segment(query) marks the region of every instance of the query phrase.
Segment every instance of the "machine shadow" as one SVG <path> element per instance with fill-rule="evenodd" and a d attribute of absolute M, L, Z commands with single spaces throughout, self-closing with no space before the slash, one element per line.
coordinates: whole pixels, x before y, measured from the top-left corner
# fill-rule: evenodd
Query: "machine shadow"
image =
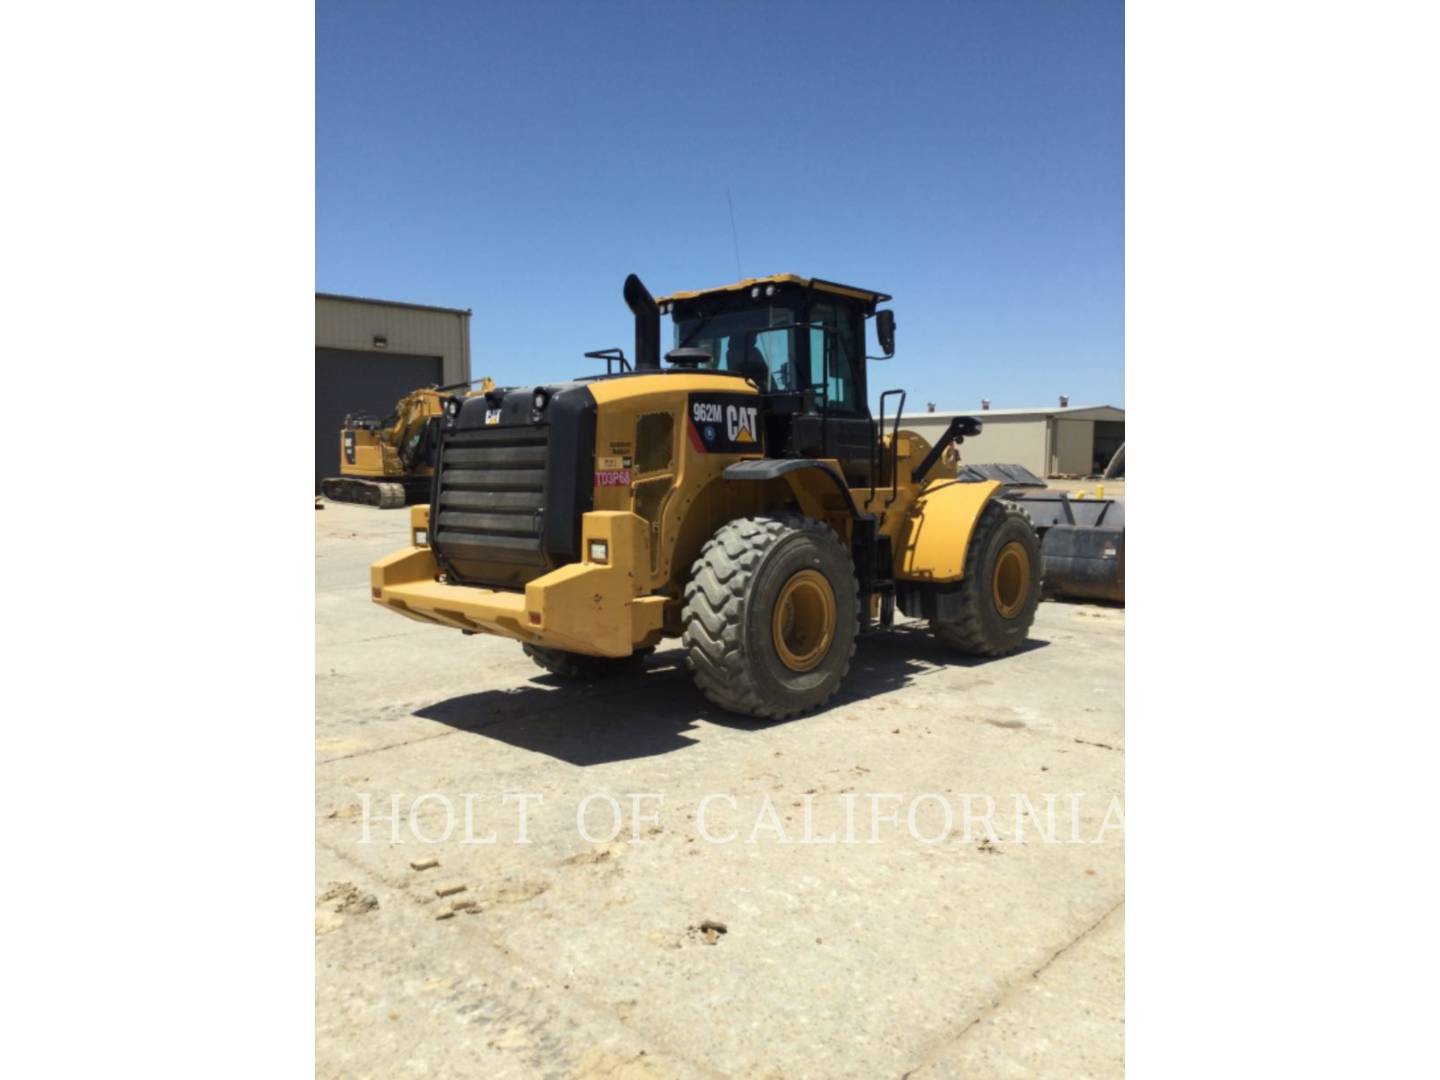
<path fill-rule="evenodd" d="M 700 720 L 741 731 L 758 731 L 781 724 L 803 723 L 815 717 L 906 686 L 916 678 L 950 667 L 974 667 L 998 661 L 988 658 L 959 656 L 943 648 L 923 629 L 904 626 L 859 640 L 846 685 L 824 709 L 780 722 L 732 715 L 711 705 L 692 682 L 679 647 L 655 654 L 642 672 L 589 683 L 572 683 L 544 674 L 522 686 L 460 695 L 418 709 L 414 714 L 464 732 L 542 754 L 579 767 L 659 756 L 697 744 L 689 734 Z M 1031 639 L 1022 646 L 1021 653 L 1047 646 L 1048 642 Z"/>
<path fill-rule="evenodd" d="M 1045 602 L 1070 608 L 1093 607 L 1122 612 L 1126 609 L 1124 600 L 1116 600 L 1087 597 L 1048 596 L 1044 598 Z"/>

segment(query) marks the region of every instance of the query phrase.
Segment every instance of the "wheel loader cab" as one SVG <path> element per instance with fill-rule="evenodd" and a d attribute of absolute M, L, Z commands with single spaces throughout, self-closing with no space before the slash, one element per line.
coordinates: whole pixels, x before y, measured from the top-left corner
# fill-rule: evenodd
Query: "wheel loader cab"
<path fill-rule="evenodd" d="M 697 369 L 730 372 L 748 377 L 762 394 L 767 457 L 832 458 L 839 462 L 848 483 L 870 483 L 877 433 L 869 411 L 865 359 L 866 321 L 889 295 L 790 275 L 771 278 L 753 279 L 715 290 L 662 297 L 658 302 L 661 314 L 671 315 L 673 351 L 698 350 L 707 356 Z"/>
<path fill-rule="evenodd" d="M 999 482 L 962 483 L 941 466 L 947 440 L 979 433 L 979 420 L 960 417 L 934 446 L 919 435 L 873 419 L 867 402 L 866 323 L 873 317 L 882 354 L 892 355 L 894 322 L 883 293 L 788 274 L 656 298 L 631 274 L 622 293 L 634 316 L 635 350 L 630 361 L 616 348 L 586 354 L 606 362 L 606 374 L 485 391 L 445 402 L 430 505 L 412 509 L 410 546 L 371 566 L 372 599 L 389 610 L 427 624 L 512 638 L 543 668 L 562 677 L 590 678 L 634 668 L 665 638 L 679 638 L 696 682 L 714 704 L 756 717 L 783 718 L 824 704 L 844 680 L 861 631 L 889 628 L 896 611 L 927 620 L 940 642 L 964 653 L 1001 657 L 1023 644 L 1039 598 L 1039 543 L 1024 513 L 998 500 Z M 662 318 L 672 319 L 668 352 L 661 358 Z"/>

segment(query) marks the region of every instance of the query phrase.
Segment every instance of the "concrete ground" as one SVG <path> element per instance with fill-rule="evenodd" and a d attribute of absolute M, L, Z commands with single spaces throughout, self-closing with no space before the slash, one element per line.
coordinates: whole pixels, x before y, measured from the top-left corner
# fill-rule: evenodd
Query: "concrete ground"
<path fill-rule="evenodd" d="M 746 720 L 717 711 L 694 689 L 672 642 L 640 674 L 588 685 L 563 685 L 531 664 L 516 643 L 425 626 L 388 613 L 369 602 L 367 563 L 405 543 L 408 513 L 329 504 L 317 514 L 316 870 L 317 1074 L 326 1077 L 1069 1077 L 1122 1075 L 1124 864 L 1118 797 L 1123 795 L 1123 610 L 1089 605 L 1042 603 L 1029 647 L 1013 657 L 983 662 L 948 655 L 917 622 L 861 642 L 845 689 L 827 710 L 781 724 Z M 1053 840 L 1045 835 L 1045 794 L 1058 795 Z M 1016 838 L 1017 795 L 1037 808 Z M 465 891 L 441 900 L 436 886 L 465 885 Z M 438 919 L 456 901 L 474 906 Z"/>

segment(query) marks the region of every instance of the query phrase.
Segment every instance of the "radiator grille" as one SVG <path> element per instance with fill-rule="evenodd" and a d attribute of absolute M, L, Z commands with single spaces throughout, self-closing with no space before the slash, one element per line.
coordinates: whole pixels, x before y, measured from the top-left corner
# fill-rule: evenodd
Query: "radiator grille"
<path fill-rule="evenodd" d="M 544 518 L 549 426 L 479 428 L 449 433 L 444 441 L 432 515 L 432 544 L 458 583 L 517 586 L 543 573 L 548 565 L 542 542 Z"/>

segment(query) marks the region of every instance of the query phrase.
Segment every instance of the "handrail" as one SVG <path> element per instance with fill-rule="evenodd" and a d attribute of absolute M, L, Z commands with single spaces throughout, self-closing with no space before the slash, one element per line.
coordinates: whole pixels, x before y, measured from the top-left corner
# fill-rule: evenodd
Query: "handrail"
<path fill-rule="evenodd" d="M 885 403 L 887 398 L 893 395 L 899 395 L 901 399 L 900 408 L 897 412 L 895 424 L 897 431 L 899 417 L 903 410 L 906 393 L 903 389 L 891 389 L 881 393 L 879 403 L 879 415 L 876 431 L 877 436 L 872 446 L 871 457 L 871 477 L 870 492 L 867 498 L 867 506 L 874 500 L 876 492 L 876 478 L 883 460 L 883 438 L 885 418 Z M 892 482 L 894 479 L 894 470 L 892 466 Z"/>
<path fill-rule="evenodd" d="M 609 348 L 583 353 L 585 358 L 605 360 L 607 367 L 607 375 L 614 373 L 613 363 L 618 361 L 622 372 L 632 371 L 633 369 L 620 348 Z"/>
<path fill-rule="evenodd" d="M 891 435 L 891 464 L 892 490 L 891 495 L 886 504 L 887 509 L 898 497 L 898 430 L 907 396 L 905 390 L 900 390 L 900 402 L 897 408 Z"/>

